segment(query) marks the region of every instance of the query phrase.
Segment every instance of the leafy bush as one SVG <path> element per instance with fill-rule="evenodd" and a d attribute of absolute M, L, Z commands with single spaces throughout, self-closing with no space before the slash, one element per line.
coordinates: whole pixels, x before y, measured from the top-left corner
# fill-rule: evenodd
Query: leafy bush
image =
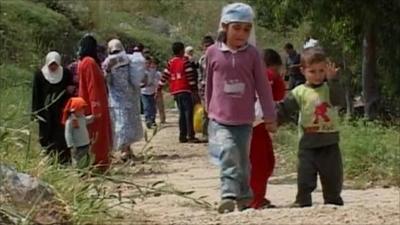
<path fill-rule="evenodd" d="M 9 63 L 16 63 L 26 68 L 33 68 L 38 66 L 42 60 L 43 56 L 50 50 L 55 50 L 65 54 L 70 54 L 73 50 L 76 43 L 77 35 L 77 31 L 66 17 L 47 8 L 40 4 L 36 4 L 28 1 L 17 0 L 13 1 L 1 1 L 0 14 L 0 29 L 1 45 L 0 56 L 2 59 L 2 64 Z"/>

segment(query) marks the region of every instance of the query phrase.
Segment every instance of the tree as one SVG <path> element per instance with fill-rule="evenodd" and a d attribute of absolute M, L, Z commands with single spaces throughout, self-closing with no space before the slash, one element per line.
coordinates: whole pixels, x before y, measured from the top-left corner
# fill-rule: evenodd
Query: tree
<path fill-rule="evenodd" d="M 400 26 L 394 21 L 398 16 L 400 9 L 400 3 L 396 0 L 388 0 L 384 1 L 374 0 L 367 1 L 363 0 L 346 1 L 342 0 L 249 0 L 249 3 L 256 8 L 259 25 L 278 31 L 295 28 L 304 22 L 310 23 L 312 28 L 311 32 L 320 39 L 324 47 L 328 48 L 338 56 L 342 56 L 345 64 L 349 64 L 343 56 L 348 56 L 353 59 L 352 64 L 361 64 L 362 86 L 365 104 L 365 116 L 370 119 L 374 119 L 377 115 L 380 90 L 384 87 L 390 95 L 400 90 L 400 82 L 393 84 L 390 82 L 384 82 L 380 87 L 378 80 L 378 71 L 380 75 L 379 80 L 390 80 L 394 76 L 399 80 L 398 75 L 400 71 L 397 68 L 393 63 L 400 60 L 400 54 L 398 49 L 393 49 L 393 40 L 399 40 L 400 34 Z M 387 58 L 387 53 L 396 58 Z M 392 21 L 392 24 L 388 24 L 387 21 Z M 380 65 L 376 64 L 379 58 Z M 390 37 L 387 31 L 391 31 Z M 389 68 L 381 66 L 383 65 L 389 66 Z M 386 43 L 386 39 L 391 40 Z"/>

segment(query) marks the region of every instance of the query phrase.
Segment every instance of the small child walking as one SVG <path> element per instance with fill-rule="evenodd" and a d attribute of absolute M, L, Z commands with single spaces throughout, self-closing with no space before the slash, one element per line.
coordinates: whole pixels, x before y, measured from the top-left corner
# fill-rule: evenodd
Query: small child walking
<path fill-rule="evenodd" d="M 292 207 L 308 207 L 312 206 L 312 199 L 311 194 L 315 189 L 317 185 L 317 174 L 321 180 L 324 204 L 344 205 L 341 195 L 343 180 L 343 170 L 341 153 L 339 147 L 339 132 L 337 128 L 338 113 L 334 106 L 343 105 L 343 92 L 340 86 L 335 65 L 327 60 L 325 53 L 321 48 L 316 47 L 312 47 L 304 50 L 301 55 L 301 71 L 305 75 L 306 83 L 298 86 L 292 90 L 285 100 L 279 104 L 279 109 L 278 114 L 280 123 L 284 121 L 290 120 L 290 115 L 294 112 L 299 112 L 299 118 L 298 122 L 300 139 L 299 143 L 297 179 L 298 190 L 295 202 Z"/>
<path fill-rule="evenodd" d="M 157 91 L 155 95 L 156 101 L 156 107 L 159 115 L 159 119 L 161 124 L 165 124 L 166 122 L 166 116 L 164 102 L 163 93 L 162 89 L 158 89 L 155 91 Z M 162 76 L 162 73 L 158 70 L 158 66 L 159 62 L 158 59 L 154 58 L 150 66 L 150 68 L 154 69 L 156 72 L 156 78 L 158 81 L 159 82 Z"/>
<path fill-rule="evenodd" d="M 158 85 L 160 78 L 158 75 L 158 71 L 154 68 L 153 63 L 154 65 L 154 58 L 153 58 L 149 56 L 146 57 L 146 61 L 145 72 L 147 81 L 145 85 L 141 88 L 141 99 L 143 104 L 143 108 L 145 117 L 145 123 L 147 128 L 149 129 L 156 126 L 156 115 L 157 111 L 156 102 L 156 93 Z"/>
<path fill-rule="evenodd" d="M 260 112 L 259 103 L 257 100 L 256 107 L 256 121 L 253 125 L 253 129 L 251 142 L 250 153 L 251 172 L 250 181 L 250 185 L 253 192 L 253 199 L 251 205 L 251 207 L 255 209 L 266 208 L 270 208 L 274 207 L 269 200 L 265 198 L 267 188 L 268 178 L 272 175 L 275 164 L 275 159 L 273 149 L 272 141 L 268 131 L 265 128 L 265 124 L 262 120 L 262 115 Z M 279 54 L 275 51 L 271 49 L 264 49 L 264 61 L 266 68 L 266 76 L 267 76 L 272 89 L 273 99 L 276 102 L 282 101 L 285 95 L 285 90 L 286 90 L 284 81 L 280 74 L 280 70 L 282 65 L 282 60 Z"/>
<path fill-rule="evenodd" d="M 205 94 L 206 74 L 206 53 L 207 49 L 215 43 L 214 39 L 210 36 L 208 35 L 203 37 L 202 44 L 203 55 L 200 57 L 199 62 L 199 74 L 198 78 L 199 88 L 199 94 L 201 102 L 204 107 L 205 103 Z M 207 112 L 203 112 L 203 116 L 202 133 L 204 141 L 208 141 L 208 125 L 209 121 Z"/>
<path fill-rule="evenodd" d="M 87 124 L 91 123 L 94 119 L 93 115 L 85 116 L 85 110 L 88 106 L 84 99 L 80 97 L 71 97 L 68 101 L 63 111 L 62 123 L 65 125 L 65 136 L 67 147 L 71 149 L 72 163 L 73 167 L 81 169 L 89 166 L 91 162 L 90 157 L 90 141 L 89 134 L 87 128 Z"/>
<path fill-rule="evenodd" d="M 270 86 L 265 75 L 261 56 L 256 48 L 250 43 L 256 38 L 252 35 L 254 13 L 249 5 L 241 3 L 236 3 L 225 6 L 222 12 L 219 37 L 218 41 L 207 49 L 206 56 L 206 108 L 209 118 L 209 150 L 212 161 L 220 166 L 221 192 L 221 199 L 218 209 L 219 213 L 233 212 L 236 204 L 239 211 L 249 208 L 252 194 L 249 184 L 249 155 L 250 141 L 255 112 L 254 103 L 257 94 L 260 100 L 266 130 L 272 131 L 276 130 L 274 105 Z"/>

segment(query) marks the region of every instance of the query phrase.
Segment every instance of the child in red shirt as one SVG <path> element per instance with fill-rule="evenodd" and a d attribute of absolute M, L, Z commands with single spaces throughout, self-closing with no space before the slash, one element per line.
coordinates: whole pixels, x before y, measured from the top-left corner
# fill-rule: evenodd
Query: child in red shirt
<path fill-rule="evenodd" d="M 262 122 L 254 125 L 253 128 L 252 138 L 250 152 L 250 158 L 251 168 L 250 183 L 253 193 L 253 199 L 250 207 L 257 209 L 274 207 L 269 200 L 265 198 L 266 190 L 266 186 L 269 178 L 272 174 L 274 168 L 275 162 L 271 138 L 268 132 L 265 128 L 265 124 Z M 273 100 L 276 102 L 283 100 L 286 90 L 284 81 L 280 75 L 279 71 L 282 64 L 281 56 L 275 51 L 271 49 L 266 49 L 264 52 L 264 61 L 267 68 L 266 70 L 266 74 L 271 85 L 273 96 Z"/>

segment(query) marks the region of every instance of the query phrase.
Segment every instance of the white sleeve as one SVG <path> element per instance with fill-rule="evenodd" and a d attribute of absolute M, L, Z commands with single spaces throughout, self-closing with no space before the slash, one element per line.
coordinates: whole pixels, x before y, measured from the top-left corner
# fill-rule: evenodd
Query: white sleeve
<path fill-rule="evenodd" d="M 263 113 L 261 105 L 259 100 L 258 97 L 255 103 L 255 120 L 253 124 L 253 126 L 255 126 L 263 122 Z"/>
<path fill-rule="evenodd" d="M 71 120 L 68 119 L 65 124 L 65 137 L 66 143 L 68 148 L 70 148 L 74 146 L 73 139 L 72 135 L 73 129 L 71 125 Z"/>
<path fill-rule="evenodd" d="M 91 124 L 94 120 L 94 118 L 95 120 L 94 115 L 87 115 L 89 116 L 85 116 L 86 124 Z"/>

